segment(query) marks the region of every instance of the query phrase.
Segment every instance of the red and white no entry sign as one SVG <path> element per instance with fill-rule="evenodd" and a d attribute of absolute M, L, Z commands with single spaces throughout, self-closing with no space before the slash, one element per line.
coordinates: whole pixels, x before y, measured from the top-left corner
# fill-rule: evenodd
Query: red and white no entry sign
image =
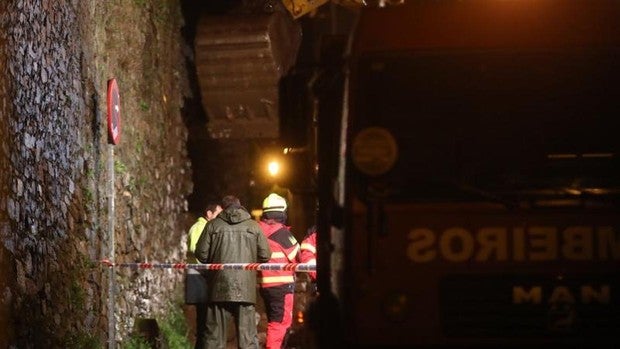
<path fill-rule="evenodd" d="M 108 81 L 107 98 L 107 115 L 108 137 L 108 142 L 115 145 L 119 143 L 120 137 L 121 123 L 120 102 L 120 98 L 119 91 L 117 83 L 115 79 L 111 79 Z"/>

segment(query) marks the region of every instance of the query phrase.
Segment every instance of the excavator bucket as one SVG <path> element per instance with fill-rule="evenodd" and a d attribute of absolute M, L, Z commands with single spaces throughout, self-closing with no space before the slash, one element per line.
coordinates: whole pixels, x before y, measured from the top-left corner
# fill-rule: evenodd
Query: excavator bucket
<path fill-rule="evenodd" d="M 203 106 L 208 116 L 208 132 L 213 139 L 275 138 L 279 137 L 279 81 L 294 64 L 301 40 L 301 26 L 286 12 L 275 12 L 268 14 L 203 16 L 198 24 L 195 44 L 196 66 Z"/>

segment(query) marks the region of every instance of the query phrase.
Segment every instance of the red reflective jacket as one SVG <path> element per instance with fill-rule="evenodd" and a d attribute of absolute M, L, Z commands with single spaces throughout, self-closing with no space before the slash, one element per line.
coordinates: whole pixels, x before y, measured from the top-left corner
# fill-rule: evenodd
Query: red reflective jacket
<path fill-rule="evenodd" d="M 300 251 L 300 259 L 302 263 L 307 263 L 316 264 L 316 249 L 317 245 L 316 240 L 316 230 L 312 230 L 304 239 L 301 244 Z M 309 272 L 309 276 L 310 276 L 312 280 L 316 280 L 316 271 L 313 272 Z"/>
<path fill-rule="evenodd" d="M 268 263 L 295 263 L 299 258 L 298 254 L 300 246 L 288 227 L 280 223 L 273 221 L 264 221 L 260 220 L 259 224 L 268 241 L 272 252 L 271 257 Z M 259 271 L 259 275 L 258 282 L 261 287 L 271 287 L 294 282 L 295 271 Z"/>

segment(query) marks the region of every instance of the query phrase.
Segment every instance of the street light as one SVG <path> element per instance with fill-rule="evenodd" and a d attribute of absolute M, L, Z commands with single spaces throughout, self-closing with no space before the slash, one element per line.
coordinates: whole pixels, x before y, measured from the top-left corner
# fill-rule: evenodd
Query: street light
<path fill-rule="evenodd" d="M 279 161 L 275 160 L 271 160 L 268 162 L 267 169 L 267 170 L 270 176 L 274 178 L 278 176 L 280 173 L 280 165 Z"/>

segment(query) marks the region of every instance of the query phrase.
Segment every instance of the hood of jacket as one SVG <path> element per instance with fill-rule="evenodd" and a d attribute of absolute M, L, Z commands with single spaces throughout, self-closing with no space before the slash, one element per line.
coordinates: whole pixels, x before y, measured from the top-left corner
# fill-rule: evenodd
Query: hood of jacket
<path fill-rule="evenodd" d="M 220 213 L 217 217 L 223 220 L 232 225 L 237 224 L 252 218 L 245 208 L 240 206 L 230 206 Z"/>

